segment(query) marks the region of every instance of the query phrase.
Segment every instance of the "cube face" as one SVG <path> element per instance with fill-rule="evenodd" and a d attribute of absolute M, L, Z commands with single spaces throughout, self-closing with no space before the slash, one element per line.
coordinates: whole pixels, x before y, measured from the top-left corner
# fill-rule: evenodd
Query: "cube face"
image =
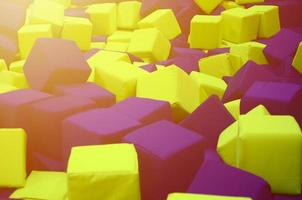
<path fill-rule="evenodd" d="M 92 25 L 90 21 L 88 19 L 76 17 L 65 17 L 64 19 L 64 23 L 61 37 L 64 39 L 75 41 L 78 46 L 82 51 L 86 51 L 90 49 L 90 44 L 92 33 Z"/>
<path fill-rule="evenodd" d="M 0 129 L 0 158 L 3 162 L 0 166 L 0 186 L 5 187 L 23 187 L 25 183 L 26 175 L 26 132 L 22 129 Z"/>
<path fill-rule="evenodd" d="M 299 45 L 297 50 L 292 64 L 295 69 L 301 74 L 302 74 L 302 41 Z"/>
<path fill-rule="evenodd" d="M 117 19 L 118 27 L 124 29 L 133 29 L 137 28 L 137 24 L 141 17 L 140 14 L 140 10 L 142 3 L 137 1 L 127 1 L 125 2 L 120 2 L 118 5 L 118 9 L 117 14 L 118 18 Z"/>
<path fill-rule="evenodd" d="M 67 172 L 68 176 L 68 197 L 71 199 L 87 199 L 96 200 L 101 198 L 104 199 L 115 199 L 119 200 L 126 199 L 140 200 L 139 183 L 138 164 L 136 151 L 133 145 L 127 144 L 113 144 L 109 145 L 104 145 L 90 146 L 76 147 L 72 149 L 72 152 L 69 160 Z M 119 193 L 117 194 L 107 193 L 113 189 Z M 94 182 L 91 182 L 91 178 L 93 178 Z"/>
<path fill-rule="evenodd" d="M 217 48 L 221 45 L 222 39 L 222 21 L 220 16 L 208 16 L 196 15 L 191 21 L 191 26 L 189 39 L 190 47 L 193 48 L 210 49 Z"/>
<path fill-rule="evenodd" d="M 221 0 L 214 0 L 210 1 L 204 0 L 194 0 L 194 1 L 202 10 L 208 14 L 209 14 L 214 11 L 214 9 L 223 1 Z"/>

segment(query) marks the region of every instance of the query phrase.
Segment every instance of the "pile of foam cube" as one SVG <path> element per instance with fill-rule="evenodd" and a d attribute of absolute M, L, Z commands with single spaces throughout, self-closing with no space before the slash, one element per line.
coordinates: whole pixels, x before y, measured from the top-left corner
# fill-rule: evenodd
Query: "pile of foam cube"
<path fill-rule="evenodd" d="M 33 200 L 296 200 L 301 199 L 302 169 L 302 0 L 92 0 L 0 0 L 0 200 L 14 199 Z"/>

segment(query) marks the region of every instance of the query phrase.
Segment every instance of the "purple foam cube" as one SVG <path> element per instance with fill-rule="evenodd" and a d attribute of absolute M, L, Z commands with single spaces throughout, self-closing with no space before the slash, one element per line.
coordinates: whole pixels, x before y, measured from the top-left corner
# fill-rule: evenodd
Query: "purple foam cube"
<path fill-rule="evenodd" d="M 136 130 L 124 137 L 123 141 L 129 143 L 133 143 L 137 148 L 140 165 L 141 189 L 142 195 L 142 199 L 147 200 L 165 200 L 168 194 L 175 191 L 184 192 L 191 182 L 198 168 L 203 160 L 203 154 L 204 144 L 202 136 L 196 133 L 172 123 L 168 121 L 162 120 Z"/>
<path fill-rule="evenodd" d="M 115 95 L 103 88 L 99 86 L 94 83 L 90 83 L 88 82 L 86 83 L 70 85 L 61 85 L 55 86 L 53 92 L 51 92 L 55 95 L 63 95 L 77 97 L 82 97 L 90 99 L 96 102 L 96 104 L 100 107 L 107 107 L 111 106 L 116 103 L 115 102 Z"/>
<path fill-rule="evenodd" d="M 208 148 L 216 149 L 218 138 L 221 132 L 231 124 L 235 121 L 235 120 L 221 102 L 217 96 L 210 96 L 204 103 L 199 106 L 196 110 L 179 124 L 184 127 L 194 131 L 204 136 L 205 141 Z"/>

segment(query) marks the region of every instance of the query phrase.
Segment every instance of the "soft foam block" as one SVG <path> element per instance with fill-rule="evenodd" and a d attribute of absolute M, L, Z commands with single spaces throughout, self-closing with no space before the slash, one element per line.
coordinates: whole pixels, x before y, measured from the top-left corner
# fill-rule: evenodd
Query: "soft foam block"
<path fill-rule="evenodd" d="M 297 49 L 295 56 L 293 60 L 292 65 L 301 75 L 302 73 L 302 43 L 301 41 Z"/>
<path fill-rule="evenodd" d="M 210 1 L 204 0 L 194 0 L 194 1 L 204 12 L 208 14 L 212 13 L 219 4 L 222 3 L 223 0 L 214 0 Z"/>
<path fill-rule="evenodd" d="M 124 1 L 126 2 L 121 2 L 118 4 L 117 13 L 117 22 L 118 28 L 125 29 L 129 29 L 131 30 L 137 28 L 137 24 L 141 17 L 140 15 L 140 11 L 142 4 L 141 2 L 137 1 Z"/>
<path fill-rule="evenodd" d="M 251 198 L 243 197 L 235 197 L 216 195 L 212 195 L 198 194 L 180 193 L 172 193 L 171 195 L 170 193 L 167 199 L 168 200 L 251 200 Z"/>

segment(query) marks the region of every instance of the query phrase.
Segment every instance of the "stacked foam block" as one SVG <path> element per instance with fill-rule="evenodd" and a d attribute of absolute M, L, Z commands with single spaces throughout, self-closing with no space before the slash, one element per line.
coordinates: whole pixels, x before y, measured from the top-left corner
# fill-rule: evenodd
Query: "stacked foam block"
<path fill-rule="evenodd" d="M 293 200 L 301 198 L 302 164 L 302 2 L 297 0 L 94 0 L 13 0 L 0 1 L 0 199 L 73 200 L 281 200 Z"/>

